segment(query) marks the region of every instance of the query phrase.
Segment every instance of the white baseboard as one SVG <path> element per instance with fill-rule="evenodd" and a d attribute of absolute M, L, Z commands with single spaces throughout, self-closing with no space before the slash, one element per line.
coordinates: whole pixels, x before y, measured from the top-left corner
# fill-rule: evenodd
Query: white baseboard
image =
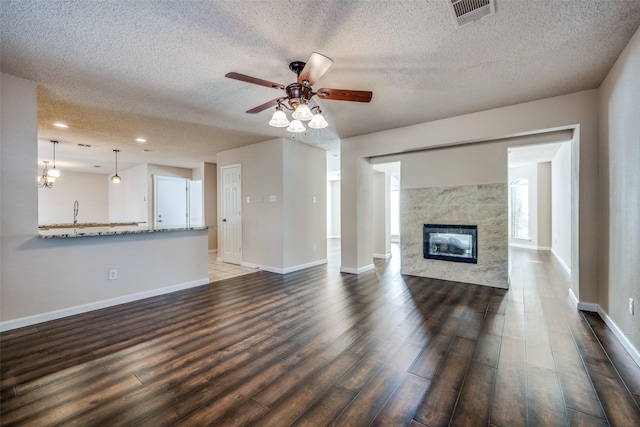
<path fill-rule="evenodd" d="M 245 267 L 254 268 L 262 270 L 279 274 L 285 274 L 316 266 L 328 263 L 326 258 L 308 263 L 290 267 L 284 268 L 280 268 L 263 265 L 252 263 L 246 262 L 242 262 L 241 265 Z"/>
<path fill-rule="evenodd" d="M 374 264 L 370 264 L 359 268 L 340 267 L 340 272 L 344 273 L 353 274 L 360 274 L 370 270 L 374 269 Z"/>
<path fill-rule="evenodd" d="M 640 353 L 636 347 L 629 341 L 626 335 L 622 332 L 614 321 L 613 321 L 602 307 L 598 306 L 598 313 L 603 320 L 609 327 L 614 333 L 620 342 L 634 360 L 640 368 Z"/>
<path fill-rule="evenodd" d="M 331 239 L 339 239 L 342 237 L 338 235 L 339 236 L 332 235 L 334 236 L 329 236 L 326 238 Z"/>
<path fill-rule="evenodd" d="M 382 259 L 389 259 L 393 256 L 392 255 L 391 253 L 381 254 L 375 254 L 374 252 L 373 257 L 373 258 Z"/>
<path fill-rule="evenodd" d="M 569 290 L 569 296 L 575 308 L 578 308 L 579 302 L 572 289 L 570 287 Z"/>
<path fill-rule="evenodd" d="M 197 280 L 170 286 L 104 300 L 80 305 L 21 318 L 0 322 L 0 331 L 5 331 L 49 321 L 117 305 L 164 294 L 170 293 L 189 288 L 205 285 L 210 282 L 208 277 Z"/>
<path fill-rule="evenodd" d="M 563 269 L 569 276 L 570 278 L 571 274 L 571 270 L 565 263 L 561 258 L 552 247 L 551 252 L 554 257 L 558 262 Z"/>
<path fill-rule="evenodd" d="M 509 246 L 518 248 L 534 250 L 545 251 L 551 251 L 551 248 L 542 246 L 529 245 L 514 243 L 509 243 Z"/>

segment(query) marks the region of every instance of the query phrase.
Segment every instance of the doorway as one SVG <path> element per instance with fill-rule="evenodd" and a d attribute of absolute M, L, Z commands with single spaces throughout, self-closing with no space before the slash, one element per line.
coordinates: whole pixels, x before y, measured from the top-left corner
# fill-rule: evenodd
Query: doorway
<path fill-rule="evenodd" d="M 221 225 L 222 231 L 222 261 L 227 263 L 238 264 L 242 264 L 242 184 L 241 165 L 236 165 L 221 167 L 222 191 L 221 205 L 222 221 Z"/>

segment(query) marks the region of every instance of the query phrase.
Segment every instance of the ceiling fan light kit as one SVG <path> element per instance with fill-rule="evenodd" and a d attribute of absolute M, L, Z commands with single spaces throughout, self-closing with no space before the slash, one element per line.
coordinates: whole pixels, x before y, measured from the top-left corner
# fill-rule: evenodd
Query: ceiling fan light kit
<path fill-rule="evenodd" d="M 314 51 L 306 63 L 301 61 L 294 61 L 289 64 L 289 69 L 297 75 L 297 82 L 285 86 L 280 84 L 234 72 L 227 73 L 224 77 L 281 90 L 285 90 L 286 96 L 273 99 L 246 112 L 250 114 L 255 114 L 276 105 L 276 110 L 273 114 L 268 124 L 274 127 L 286 127 L 287 131 L 298 133 L 306 130 L 301 121 L 308 121 L 308 127 L 315 129 L 320 129 L 329 126 L 319 107 L 312 98 L 316 95 L 323 99 L 360 102 L 369 102 L 372 98 L 372 92 L 322 88 L 314 92 L 312 86 L 329 68 L 332 64 L 333 60 Z M 292 111 L 292 122 L 288 120 L 283 108 Z M 282 103 L 286 101 L 288 106 Z"/>

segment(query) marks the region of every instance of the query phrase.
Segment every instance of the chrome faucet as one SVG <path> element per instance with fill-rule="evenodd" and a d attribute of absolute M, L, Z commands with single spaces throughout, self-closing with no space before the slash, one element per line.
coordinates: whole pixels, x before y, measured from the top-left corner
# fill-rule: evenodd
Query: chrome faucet
<path fill-rule="evenodd" d="M 79 203 L 76 199 L 76 201 L 74 201 L 74 206 L 73 210 L 74 218 L 73 224 L 77 224 L 77 219 L 79 208 Z"/>

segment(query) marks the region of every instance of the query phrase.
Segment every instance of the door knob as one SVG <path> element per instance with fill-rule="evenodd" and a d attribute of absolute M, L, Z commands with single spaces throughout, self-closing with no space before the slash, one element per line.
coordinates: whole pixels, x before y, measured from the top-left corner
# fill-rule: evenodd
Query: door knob
<path fill-rule="evenodd" d="M 224 222 L 227 222 L 226 218 L 221 220 Z"/>

